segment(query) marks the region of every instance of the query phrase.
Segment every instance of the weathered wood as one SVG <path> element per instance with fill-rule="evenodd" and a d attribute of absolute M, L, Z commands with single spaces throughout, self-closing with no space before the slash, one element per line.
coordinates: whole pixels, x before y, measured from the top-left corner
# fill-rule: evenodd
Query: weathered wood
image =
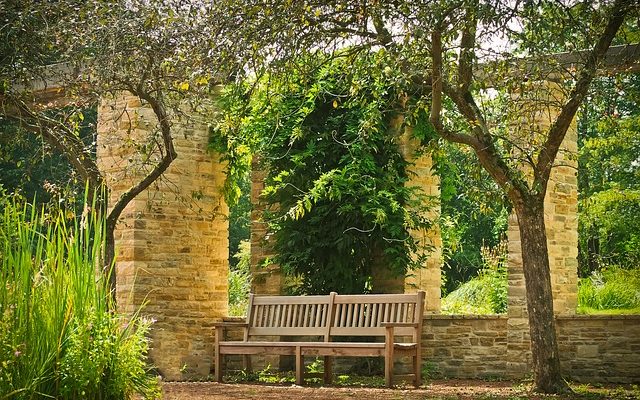
<path fill-rule="evenodd" d="M 296 360 L 296 383 L 297 385 L 301 385 L 303 384 L 304 372 L 304 358 L 302 354 L 301 348 L 300 346 L 296 346 L 296 352 L 295 350 Z"/>
<path fill-rule="evenodd" d="M 325 361 L 325 383 L 331 382 L 332 357 L 339 356 L 359 357 L 366 356 L 379 356 L 385 358 L 385 379 L 388 386 L 393 384 L 393 360 L 396 355 L 412 356 L 412 376 L 415 384 L 419 385 L 421 381 L 420 363 L 421 357 L 420 341 L 424 306 L 424 291 L 415 294 L 369 295 L 339 295 L 335 293 L 325 296 L 251 296 L 247 313 L 247 323 L 215 323 L 216 331 L 215 379 L 221 382 L 223 373 L 222 356 L 226 354 L 244 355 L 246 365 L 250 365 L 249 356 L 258 354 L 295 355 L 296 373 L 296 382 L 302 385 L 304 378 L 304 356 L 323 356 Z M 265 336 L 319 337 L 318 341 L 293 342 L 259 340 Z M 225 341 L 223 332 L 226 327 L 244 327 L 243 341 Z M 332 342 L 335 338 L 344 336 L 384 338 L 384 342 Z M 395 343 L 395 337 L 411 337 L 411 343 Z"/>

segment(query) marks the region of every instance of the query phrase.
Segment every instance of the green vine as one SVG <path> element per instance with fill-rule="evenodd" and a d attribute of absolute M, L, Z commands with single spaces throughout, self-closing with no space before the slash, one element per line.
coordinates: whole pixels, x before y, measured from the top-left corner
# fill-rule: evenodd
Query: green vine
<path fill-rule="evenodd" d="M 372 267 L 383 266 L 399 276 L 421 266 L 430 248 L 420 245 L 410 234 L 411 230 L 431 227 L 432 222 L 428 217 L 430 201 L 416 188 L 409 186 L 408 163 L 400 152 L 399 141 L 403 126 L 395 126 L 399 116 L 409 116 L 404 123 L 413 123 L 418 135 L 427 136 L 429 130 L 418 112 L 410 114 L 406 107 L 406 83 L 401 80 L 389 56 L 382 52 L 373 54 L 347 55 L 331 59 L 310 55 L 287 75 L 265 77 L 250 88 L 247 84 L 228 88 L 221 102 L 225 115 L 214 131 L 214 146 L 226 155 L 230 180 L 250 166 L 252 152 L 260 155 L 261 167 L 267 174 L 262 196 L 267 205 L 264 217 L 269 226 L 270 242 L 276 254 L 273 260 L 297 282 L 294 292 L 324 293 L 334 290 L 343 293 L 375 291 L 371 284 Z M 236 195 L 229 183 L 231 199 Z"/>

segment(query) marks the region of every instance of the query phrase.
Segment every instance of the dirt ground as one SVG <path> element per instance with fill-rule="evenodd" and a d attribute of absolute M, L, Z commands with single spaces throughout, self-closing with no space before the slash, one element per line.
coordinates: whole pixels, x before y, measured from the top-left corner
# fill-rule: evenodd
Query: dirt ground
<path fill-rule="evenodd" d="M 527 386 L 518 383 L 499 381 L 443 380 L 445 381 L 432 381 L 419 389 L 409 388 L 386 389 L 355 387 L 303 387 L 292 385 L 238 384 L 222 384 L 210 382 L 196 383 L 163 383 L 164 400 L 212 400 L 235 399 L 285 400 L 421 400 L 485 399 L 506 400 L 529 399 L 619 399 L 640 400 L 637 390 L 630 388 L 599 388 L 581 387 L 579 394 L 568 396 L 548 396 L 529 394 Z"/>

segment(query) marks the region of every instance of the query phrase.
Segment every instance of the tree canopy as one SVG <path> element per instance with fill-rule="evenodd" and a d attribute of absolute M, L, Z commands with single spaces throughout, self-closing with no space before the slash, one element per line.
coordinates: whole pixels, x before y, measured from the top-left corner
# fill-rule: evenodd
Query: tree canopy
<path fill-rule="evenodd" d="M 53 151 L 64 156 L 72 166 L 80 180 L 88 182 L 91 190 L 101 194 L 103 210 L 108 210 L 104 268 L 111 267 L 114 254 L 113 231 L 120 215 L 129 202 L 158 179 L 178 155 L 173 145 L 173 124 L 185 115 L 185 110 L 198 114 L 213 84 L 237 72 L 246 63 L 240 59 L 242 52 L 232 50 L 242 43 L 232 37 L 238 16 L 229 14 L 224 2 L 194 4 L 171 0 L 151 3 L 144 1 L 88 1 L 50 2 L 6 0 L 2 2 L 2 23 L 0 35 L 9 39 L 2 41 L 2 58 L 0 62 L 0 99 L 2 118 L 14 120 L 23 131 L 41 137 Z M 95 159 L 95 142 L 86 143 L 81 139 L 77 122 L 83 119 L 83 111 L 101 99 L 117 97 L 123 92 L 129 92 L 137 96 L 153 111 L 157 121 L 156 129 L 146 142 L 137 144 L 135 151 L 142 153 L 144 164 L 135 166 L 142 173 L 138 180 L 111 204 L 107 204 L 109 189 Z M 115 289 L 115 272 L 111 283 Z"/>

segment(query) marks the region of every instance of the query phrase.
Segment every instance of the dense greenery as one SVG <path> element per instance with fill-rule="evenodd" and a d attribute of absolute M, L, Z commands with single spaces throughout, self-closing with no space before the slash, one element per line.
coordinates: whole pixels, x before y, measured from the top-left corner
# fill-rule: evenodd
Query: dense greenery
<path fill-rule="evenodd" d="M 0 199 L 0 324 L 0 399 L 61 398 L 125 399 L 137 394 L 153 399 L 159 395 L 156 379 L 148 373 L 146 358 L 148 342 L 145 336 L 151 323 L 137 315 L 125 317 L 111 311 L 106 279 L 96 279 L 95 272 L 101 255 L 100 248 L 104 226 L 87 207 L 82 215 L 70 221 L 65 212 L 45 213 L 15 197 L 9 198 L 4 195 Z"/>
<path fill-rule="evenodd" d="M 430 225 L 425 215 L 430 203 L 414 189 L 408 186 L 407 164 L 399 149 L 399 135 L 392 123 L 401 111 L 403 99 L 402 87 L 391 70 L 379 67 L 388 61 L 384 52 L 371 55 L 354 57 L 349 54 L 330 60 L 306 58 L 288 77 L 270 77 L 260 81 L 245 107 L 238 107 L 243 99 L 237 95 L 238 88 L 231 89 L 223 103 L 228 113 L 214 136 L 214 144 L 226 152 L 232 168 L 236 169 L 252 146 L 260 153 L 263 168 L 267 171 L 263 199 L 269 205 L 265 217 L 272 233 L 271 242 L 276 254 L 274 260 L 289 274 L 298 278 L 294 291 L 309 293 L 324 293 L 334 290 L 343 293 L 355 293 L 376 289 L 371 287 L 372 268 L 376 265 L 383 265 L 399 276 L 420 265 L 427 250 L 419 247 L 408 231 Z M 423 134 L 419 124 L 414 130 L 417 135 Z"/>
<path fill-rule="evenodd" d="M 248 297 L 250 290 L 251 282 L 250 265 L 251 261 L 250 244 L 248 240 L 240 241 L 238 252 L 234 256 L 234 261 L 231 265 L 228 277 L 228 294 L 229 316 L 243 316 L 247 313 Z"/>
<path fill-rule="evenodd" d="M 436 168 L 441 181 L 441 229 L 443 252 L 442 283 L 442 293 L 444 297 L 488 267 L 486 260 L 483 256 L 484 249 L 496 247 L 505 238 L 510 207 L 498 188 L 469 152 L 447 143 L 441 143 L 435 158 Z"/>
<path fill-rule="evenodd" d="M 632 269 L 640 266 L 640 180 L 640 73 L 600 79 L 596 83 L 590 101 L 583 109 L 579 123 L 579 199 L 580 275 L 584 277 L 610 264 Z"/>

